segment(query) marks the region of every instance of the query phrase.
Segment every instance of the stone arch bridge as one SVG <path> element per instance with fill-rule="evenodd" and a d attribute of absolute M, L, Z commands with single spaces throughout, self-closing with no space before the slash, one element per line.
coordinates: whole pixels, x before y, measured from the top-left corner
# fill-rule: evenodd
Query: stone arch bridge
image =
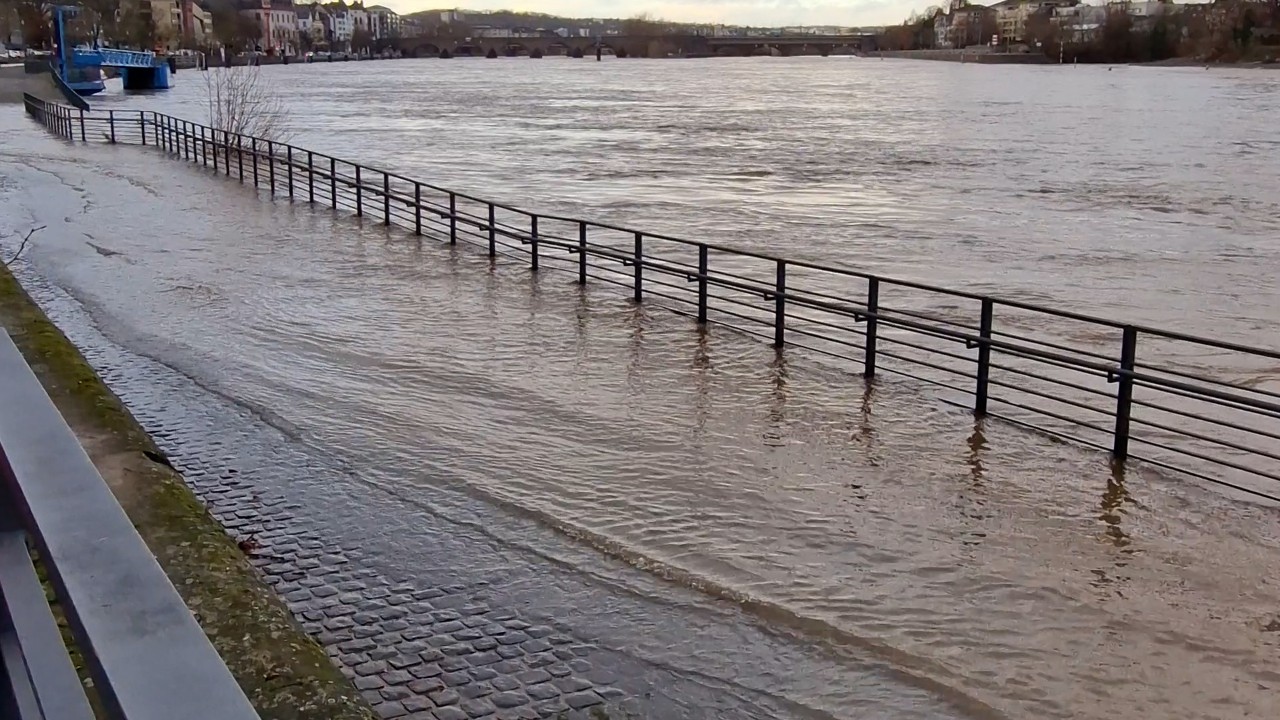
<path fill-rule="evenodd" d="M 695 57 L 772 55 L 776 56 L 856 54 L 876 49 L 873 35 L 722 37 L 688 36 L 636 37 L 621 36 L 587 37 L 562 37 L 544 36 L 451 40 L 440 38 L 400 38 L 393 45 L 405 55 L 413 57 L 439 57 L 446 53 L 453 56 L 484 56 L 492 53 L 501 56 L 593 56 L 598 49 L 605 54 L 640 56 L 644 57 L 673 55 Z"/>

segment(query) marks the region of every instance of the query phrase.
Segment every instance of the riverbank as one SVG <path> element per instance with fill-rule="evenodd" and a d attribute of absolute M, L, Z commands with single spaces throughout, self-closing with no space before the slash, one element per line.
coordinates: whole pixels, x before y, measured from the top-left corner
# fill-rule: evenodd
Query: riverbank
<path fill-rule="evenodd" d="M 147 544 L 264 720 L 364 720 L 373 714 L 319 646 L 295 624 L 281 600 L 262 581 L 242 551 L 192 493 L 149 436 L 83 358 L 78 350 L 35 304 L 8 269 L 0 266 L 0 325 L 7 329 Z"/>
<path fill-rule="evenodd" d="M 869 54 L 872 57 L 899 59 L 909 59 L 990 64 L 1048 64 L 1050 59 L 1041 54 L 1023 53 L 982 52 L 964 49 L 937 49 L 929 50 L 880 51 Z"/>

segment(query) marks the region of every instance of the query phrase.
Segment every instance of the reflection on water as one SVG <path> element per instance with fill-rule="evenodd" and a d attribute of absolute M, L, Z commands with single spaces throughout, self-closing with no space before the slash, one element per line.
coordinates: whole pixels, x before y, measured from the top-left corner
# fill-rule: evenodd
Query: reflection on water
<path fill-rule="evenodd" d="M 1274 665 L 1280 557 L 1275 510 L 1246 504 L 996 422 L 950 407 L 910 381 L 861 377 L 645 306 L 604 288 L 443 247 L 299 205 L 273 204 L 185 165 L 156 163 L 137 149 L 97 148 L 77 163 L 51 141 L 33 159 L 7 156 L 32 193 L 5 186 L 4 208 L 31 207 L 58 227 L 32 256 L 37 267 L 81 295 L 121 337 L 284 423 L 409 497 L 464 491 L 539 520 L 632 565 L 745 608 L 783 637 L 827 653 L 832 667 L 795 666 L 787 691 L 797 704 L 843 718 L 868 714 L 853 683 L 796 681 L 875 662 L 977 717 L 1270 717 L 1278 714 Z M 1247 94 L 1225 106 L 1220 98 L 1278 81 L 1272 74 L 1061 70 L 882 63 L 516 64 L 403 64 L 404 84 L 372 90 L 354 67 L 280 69 L 296 99 L 306 106 L 301 142 L 333 150 L 335 132 L 389 163 L 548 208 L 645 221 L 784 254 L 815 256 L 1022 297 L 1057 297 L 1087 308 L 1249 340 L 1275 323 L 1279 178 L 1274 158 L 1230 143 L 1273 138 L 1274 95 Z M 182 91 L 150 102 L 190 108 Z M 119 254 L 107 257 L 84 245 L 86 236 Z M 1202 107 L 1219 108 L 1208 131 Z"/>

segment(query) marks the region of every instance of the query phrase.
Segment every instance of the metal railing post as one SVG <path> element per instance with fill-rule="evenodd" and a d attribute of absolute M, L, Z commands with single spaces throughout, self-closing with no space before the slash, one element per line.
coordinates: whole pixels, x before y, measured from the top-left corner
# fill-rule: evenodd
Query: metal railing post
<path fill-rule="evenodd" d="M 991 350 L 990 341 L 992 332 L 994 303 L 989 297 L 982 300 L 979 333 L 975 397 L 975 414 L 980 417 L 987 413 L 989 390 L 990 360 Z"/>
<path fill-rule="evenodd" d="M 585 285 L 587 280 L 587 236 L 588 230 L 586 222 L 579 222 L 578 252 L 578 284 Z"/>
<path fill-rule="evenodd" d="M 290 200 L 294 200 L 294 181 L 292 145 L 287 145 L 286 155 L 287 165 L 288 194 Z"/>
<path fill-rule="evenodd" d="M 308 202 L 313 205 L 315 201 L 314 174 L 314 155 L 312 151 L 308 151 L 307 156 L 308 198 Z"/>
<path fill-rule="evenodd" d="M 81 142 L 87 142 L 86 129 L 84 110 L 82 108 L 79 112 L 79 118 L 81 137 Z"/>
<path fill-rule="evenodd" d="M 144 111 L 138 111 L 141 139 L 141 143 L 143 146 L 147 146 L 146 120 Z"/>
<path fill-rule="evenodd" d="M 496 255 L 496 209 L 493 203 L 488 203 L 488 256 L 493 259 Z"/>
<path fill-rule="evenodd" d="M 208 127 L 200 124 L 200 141 L 202 166 L 208 167 L 209 163 L 209 152 Z"/>
<path fill-rule="evenodd" d="M 786 281 L 786 262 L 780 258 L 776 263 L 776 269 L 775 292 L 774 347 L 780 349 L 784 347 L 785 341 L 785 303 Z"/>
<path fill-rule="evenodd" d="M 530 254 L 531 252 L 530 267 L 531 271 L 539 271 L 538 227 L 538 216 L 530 215 Z"/>
<path fill-rule="evenodd" d="M 243 152 L 243 136 L 237 133 L 237 163 L 240 183 L 244 183 Z M 256 160 L 255 162 L 255 173 L 256 171 Z M 256 175 L 255 177 L 255 185 L 256 183 Z"/>
<path fill-rule="evenodd" d="M 259 157 L 256 137 L 251 137 L 251 150 L 253 157 L 253 179 L 255 187 L 259 187 Z"/>
<path fill-rule="evenodd" d="M 866 319 L 864 354 L 864 378 L 873 378 L 876 371 L 877 353 L 878 311 L 879 279 L 873 277 L 868 279 L 867 308 L 869 314 Z"/>
<path fill-rule="evenodd" d="M 209 128 L 210 144 L 210 149 L 209 154 L 211 155 L 212 165 L 216 175 L 218 172 L 218 168 L 219 146 L 217 140 L 217 130 L 213 127 Z"/>
<path fill-rule="evenodd" d="M 357 217 L 363 217 L 363 194 L 361 168 L 359 165 L 354 165 L 355 188 L 356 196 L 356 213 Z"/>
<path fill-rule="evenodd" d="M 706 245 L 699 245 L 699 254 L 698 263 L 699 267 L 698 288 L 698 313 L 697 322 L 702 325 L 705 325 L 707 321 L 708 287 L 708 281 L 707 277 L 708 269 L 708 249 Z"/>
<path fill-rule="evenodd" d="M 1115 376 L 1117 380 L 1117 400 L 1115 430 L 1113 444 L 1113 458 L 1120 460 L 1127 459 L 1130 434 L 1130 423 L 1134 382 L 1133 373 L 1136 363 L 1137 328 L 1126 326 L 1123 330 L 1120 366 Z"/>
<path fill-rule="evenodd" d="M 383 225 L 388 227 L 391 223 L 390 206 L 390 195 L 389 176 L 384 170 L 383 197 L 383 206 L 384 216 Z"/>
<path fill-rule="evenodd" d="M 415 209 L 415 235 L 422 236 L 422 218 L 421 195 L 421 184 L 415 181 L 414 203 Z"/>
<path fill-rule="evenodd" d="M 114 111 L 109 109 L 108 114 L 110 136 L 110 143 L 115 145 L 116 141 L 115 128 Z"/>
<path fill-rule="evenodd" d="M 187 121 L 183 121 L 181 125 L 181 133 L 184 158 L 189 162 L 192 158 L 194 147 L 194 137 L 191 131 L 191 123 Z"/>
<path fill-rule="evenodd" d="M 449 196 L 450 224 L 450 244 L 455 245 L 457 241 L 457 199 L 455 194 L 451 192 Z"/>
<path fill-rule="evenodd" d="M 642 301 L 643 265 L 643 234 L 637 231 L 634 236 L 633 295 L 633 301 L 638 303 Z"/>
<path fill-rule="evenodd" d="M 330 160 L 330 181 L 331 199 L 332 209 L 338 209 L 336 191 L 337 187 L 336 180 L 336 160 L 331 157 Z"/>
<path fill-rule="evenodd" d="M 224 166 L 226 170 L 226 174 L 229 178 L 231 174 L 230 159 L 231 161 L 231 149 L 230 136 L 226 130 L 222 131 L 224 151 Z"/>
<path fill-rule="evenodd" d="M 268 171 L 271 195 L 274 197 L 275 193 L 275 174 L 274 151 L 274 143 L 268 139 L 267 144 L 268 151 L 269 173 Z"/>

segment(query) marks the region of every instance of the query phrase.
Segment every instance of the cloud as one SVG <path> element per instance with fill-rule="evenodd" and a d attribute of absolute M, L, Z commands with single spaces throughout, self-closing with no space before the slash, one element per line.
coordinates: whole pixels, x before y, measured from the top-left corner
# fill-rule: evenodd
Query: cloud
<path fill-rule="evenodd" d="M 508 9 L 578 17 L 630 17 L 646 12 L 656 17 L 676 21 L 770 26 L 791 25 L 876 25 L 901 22 L 914 9 L 921 9 L 926 3 L 919 0 L 730 0 L 546 0 L 471 0 L 460 5 L 463 9 L 486 10 Z M 381 0 L 384 4 L 402 13 L 437 8 L 448 4 L 439 0 Z"/>

